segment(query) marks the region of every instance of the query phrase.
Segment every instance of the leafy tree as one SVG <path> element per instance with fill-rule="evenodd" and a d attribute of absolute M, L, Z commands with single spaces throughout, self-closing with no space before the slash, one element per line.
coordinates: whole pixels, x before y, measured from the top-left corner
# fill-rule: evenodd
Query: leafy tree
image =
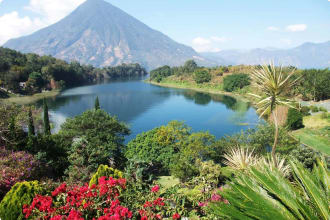
<path fill-rule="evenodd" d="M 167 66 L 160 67 L 156 69 L 151 71 L 150 74 L 150 79 L 158 82 L 162 81 L 162 79 L 167 77 L 173 74 L 172 73 L 171 67 L 170 67 L 166 65 Z"/>
<path fill-rule="evenodd" d="M 210 73 L 206 70 L 197 70 L 194 74 L 194 78 L 195 82 L 199 84 L 203 83 L 208 82 L 210 81 L 212 77 Z"/>
<path fill-rule="evenodd" d="M 307 100 L 312 100 L 316 101 L 328 99 L 330 98 L 330 68 L 325 68 L 327 69 L 311 69 L 303 70 L 300 75 L 301 79 L 303 79 L 304 80 L 299 80 L 299 83 L 297 83 L 296 87 L 300 95 L 301 93 L 303 97 L 303 98 Z"/>
<path fill-rule="evenodd" d="M 235 90 L 240 89 L 241 89 L 246 86 L 250 85 L 250 77 L 246 74 L 240 73 L 242 74 L 235 74 L 224 77 L 223 83 L 223 87 L 225 91 L 232 92 Z"/>
<path fill-rule="evenodd" d="M 303 122 L 303 114 L 299 111 L 296 109 L 290 108 L 288 111 L 287 120 L 286 124 L 290 130 L 294 130 L 299 129 L 304 127 Z"/>
<path fill-rule="evenodd" d="M 257 107 L 257 111 L 261 117 L 266 114 L 272 114 L 274 122 L 275 128 L 274 139 L 274 143 L 272 149 L 272 154 L 273 160 L 276 165 L 276 156 L 275 154 L 278 140 L 279 128 L 278 129 L 277 114 L 276 107 L 282 105 L 288 106 L 293 109 L 292 102 L 283 96 L 287 90 L 293 87 L 293 86 L 296 81 L 290 81 L 290 79 L 294 73 L 294 71 L 288 73 L 286 77 L 282 71 L 282 67 L 278 68 L 275 67 L 273 63 L 269 65 L 265 65 L 260 68 L 255 70 L 252 75 L 252 78 L 254 82 L 254 86 L 264 95 L 260 96 L 255 94 L 251 94 L 258 99 Z"/>
<path fill-rule="evenodd" d="M 99 110 L 100 109 L 100 105 L 98 97 L 96 97 L 94 107 L 95 105 L 94 109 L 96 110 Z"/>
<path fill-rule="evenodd" d="M 190 60 L 186 61 L 183 67 L 183 72 L 187 73 L 191 73 L 195 71 L 198 67 L 197 63 L 193 60 Z"/>
<path fill-rule="evenodd" d="M 48 107 L 45 97 L 43 100 L 43 115 L 44 121 L 43 119 L 44 125 L 44 133 L 45 135 L 49 135 L 51 134 L 51 130 L 50 125 L 48 111 Z"/>
<path fill-rule="evenodd" d="M 129 159 L 137 159 L 157 166 L 160 165 L 161 167 L 157 174 L 169 174 L 171 164 L 175 163 L 174 156 L 177 152 L 178 153 L 183 141 L 190 135 L 190 129 L 182 123 L 177 121 L 171 121 L 168 125 L 155 128 L 147 132 L 137 135 L 135 139 L 131 140 L 127 145 L 127 149 L 124 155 Z"/>
<path fill-rule="evenodd" d="M 115 167 L 124 167 L 123 147 L 124 135 L 128 135 L 130 131 L 126 125 L 120 122 L 114 117 L 111 116 L 103 110 L 88 110 L 80 115 L 68 120 L 61 126 L 61 130 L 59 131 L 59 135 L 64 141 L 64 146 L 72 146 L 69 150 L 69 159 L 70 165 L 73 169 L 74 166 L 79 164 L 80 169 L 86 169 L 86 177 L 95 172 L 100 164 L 109 164 L 109 160 L 113 163 Z M 68 172 L 75 170 L 70 168 Z"/>

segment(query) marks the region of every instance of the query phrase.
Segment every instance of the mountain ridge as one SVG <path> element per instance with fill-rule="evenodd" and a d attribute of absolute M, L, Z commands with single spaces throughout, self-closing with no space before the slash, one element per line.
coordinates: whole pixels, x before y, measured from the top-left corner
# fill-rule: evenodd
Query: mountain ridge
<path fill-rule="evenodd" d="M 149 69 L 164 65 L 169 65 L 173 66 L 182 64 L 189 59 L 194 59 L 203 63 L 210 63 L 190 47 L 176 42 L 160 32 L 149 27 L 132 16 L 118 8 L 102 0 L 87 0 L 66 17 L 54 24 L 40 30 L 30 35 L 10 40 L 3 45 L 6 47 L 24 52 L 33 52 L 42 55 L 51 55 L 57 58 L 69 61 L 76 60 L 85 64 L 91 64 L 97 66 L 109 66 L 118 65 L 124 63 L 139 63 Z"/>
<path fill-rule="evenodd" d="M 219 59 L 224 60 L 227 65 L 237 65 L 241 64 L 250 65 L 255 65 L 268 63 L 270 61 L 274 61 L 276 65 L 288 65 L 295 66 L 299 68 L 325 68 L 330 67 L 330 40 L 322 43 L 318 43 L 306 42 L 296 47 L 288 49 L 277 49 L 273 48 L 269 49 L 265 48 L 257 48 L 249 50 L 224 50 L 219 52 L 213 53 L 200 53 L 205 57 L 214 60 Z"/>

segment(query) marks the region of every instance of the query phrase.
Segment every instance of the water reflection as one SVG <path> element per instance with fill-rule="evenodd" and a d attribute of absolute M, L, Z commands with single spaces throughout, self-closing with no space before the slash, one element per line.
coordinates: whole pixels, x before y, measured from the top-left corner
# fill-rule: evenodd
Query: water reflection
<path fill-rule="evenodd" d="M 69 117 L 73 117 L 89 109 L 93 108 L 95 99 L 98 95 L 102 108 L 109 113 L 117 116 L 119 120 L 123 121 L 130 125 L 132 132 L 128 139 L 134 138 L 137 134 L 167 123 L 172 120 L 186 121 L 187 125 L 192 127 L 194 131 L 207 130 L 218 137 L 228 134 L 238 132 L 242 129 L 254 127 L 258 120 L 255 110 L 247 103 L 239 101 L 232 97 L 228 96 L 209 94 L 188 90 L 164 88 L 144 83 L 141 81 L 125 81 L 123 82 L 113 82 L 100 85 L 84 86 L 67 90 L 57 97 L 48 99 L 51 119 L 55 124 L 54 133 L 60 129 L 60 125 Z"/>

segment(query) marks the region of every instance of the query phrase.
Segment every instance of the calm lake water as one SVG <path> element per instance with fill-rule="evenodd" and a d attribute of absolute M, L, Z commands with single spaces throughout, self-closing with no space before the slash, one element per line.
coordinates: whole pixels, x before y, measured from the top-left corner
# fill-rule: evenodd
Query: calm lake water
<path fill-rule="evenodd" d="M 126 137 L 126 142 L 130 140 L 143 131 L 147 131 L 161 125 L 166 125 L 169 121 L 174 120 L 183 121 L 195 131 L 207 131 L 219 138 L 225 135 L 230 135 L 255 126 L 260 122 L 255 110 L 247 103 L 235 99 L 229 96 L 207 94 L 190 90 L 166 88 L 156 86 L 145 83 L 140 80 L 113 82 L 104 84 L 85 86 L 70 89 L 63 91 L 58 97 L 47 99 L 48 103 L 51 121 L 55 124 L 54 132 L 57 132 L 68 117 L 73 117 L 85 111 L 94 107 L 94 101 L 97 96 L 99 97 L 101 108 L 112 115 L 116 115 L 119 120 L 126 122 L 132 130 L 131 135 Z"/>

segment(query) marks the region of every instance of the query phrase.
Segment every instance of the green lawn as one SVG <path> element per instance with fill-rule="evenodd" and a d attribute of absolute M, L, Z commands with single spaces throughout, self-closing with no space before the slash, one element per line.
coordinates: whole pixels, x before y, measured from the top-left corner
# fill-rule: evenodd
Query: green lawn
<path fill-rule="evenodd" d="M 326 129 L 318 129 L 304 128 L 293 132 L 293 135 L 302 143 L 314 148 L 323 153 L 330 155 L 330 139 L 329 135 L 330 131 L 323 131 Z"/>
<path fill-rule="evenodd" d="M 293 136 L 299 140 L 302 143 L 309 146 L 314 148 L 323 153 L 330 155 L 330 119 L 328 118 L 322 118 L 321 114 L 317 114 L 317 115 L 308 116 L 304 117 L 303 122 L 305 126 L 305 128 L 297 130 L 292 132 Z"/>
<path fill-rule="evenodd" d="M 162 190 L 168 189 L 169 188 L 175 185 L 180 183 L 179 179 L 172 176 L 160 176 L 157 181 L 157 183 L 161 186 Z"/>
<path fill-rule="evenodd" d="M 10 98 L 0 99 L 0 102 L 7 103 L 15 103 L 19 105 L 23 105 L 30 104 L 34 103 L 41 99 L 45 98 L 54 97 L 58 95 L 60 91 L 58 90 L 53 90 L 51 91 L 40 93 L 35 94 L 31 96 L 20 96 L 10 95 Z"/>

